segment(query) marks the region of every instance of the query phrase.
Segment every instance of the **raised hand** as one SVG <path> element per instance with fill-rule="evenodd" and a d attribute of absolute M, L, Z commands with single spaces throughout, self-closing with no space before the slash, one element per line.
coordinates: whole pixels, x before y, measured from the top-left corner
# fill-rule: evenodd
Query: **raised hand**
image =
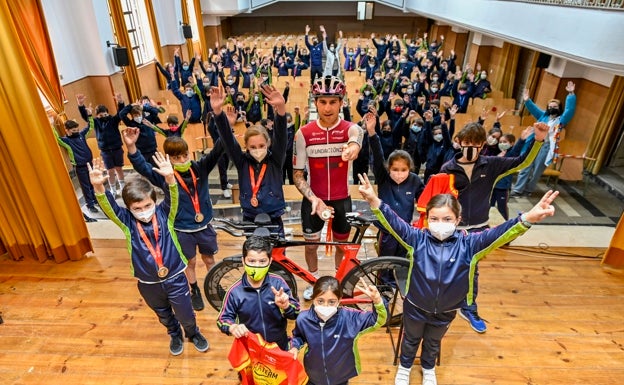
<path fill-rule="evenodd" d="M 537 122 L 533 124 L 535 135 L 535 140 L 538 141 L 544 141 L 549 131 L 549 126 L 545 123 L 541 122 Z"/>
<path fill-rule="evenodd" d="M 523 93 L 522 97 L 524 101 L 527 101 L 529 98 L 529 89 L 525 88 L 523 89 Z"/>
<path fill-rule="evenodd" d="M 362 278 L 356 287 L 359 290 L 369 297 L 372 301 L 373 303 L 378 304 L 382 303 L 382 299 L 380 294 L 376 286 L 374 285 L 367 285 L 363 278 Z"/>
<path fill-rule="evenodd" d="M 83 106 L 86 99 L 86 96 L 83 94 L 77 94 L 76 97 L 77 102 L 78 106 Z"/>
<path fill-rule="evenodd" d="M 368 133 L 369 137 L 372 136 L 376 135 L 375 129 L 376 123 L 376 116 L 371 112 L 369 107 L 369 111 L 365 114 L 363 119 L 365 124 L 365 127 Z"/>
<path fill-rule="evenodd" d="M 285 293 L 283 287 L 276 291 L 275 287 L 271 287 L 272 292 L 275 296 L 275 305 L 279 307 L 280 309 L 285 310 L 287 309 L 290 304 L 289 299 L 289 297 L 287 293 Z"/>
<path fill-rule="evenodd" d="M 381 205 L 381 201 L 378 197 L 366 174 L 358 174 L 358 178 L 360 182 L 358 189 L 361 195 L 369 204 L 373 209 L 377 209 Z"/>
<path fill-rule="evenodd" d="M 88 168 L 90 181 L 93 186 L 96 193 L 101 193 L 105 192 L 104 183 L 110 178 L 105 173 L 106 169 L 101 158 L 94 158 L 91 164 L 87 164 Z"/>
<path fill-rule="evenodd" d="M 237 114 L 234 106 L 229 104 L 225 106 L 225 113 L 231 128 L 233 128 L 236 124 L 237 118 Z"/>
<path fill-rule="evenodd" d="M 565 88 L 568 93 L 574 93 L 575 89 L 575 83 L 569 80 Z"/>
<path fill-rule="evenodd" d="M 533 126 L 528 126 L 528 127 L 524 129 L 521 133 L 520 138 L 524 140 L 526 140 L 534 131 L 534 130 Z"/>
<path fill-rule="evenodd" d="M 210 103 L 213 111 L 215 115 L 219 115 L 222 111 L 223 106 L 226 95 L 223 88 L 220 86 L 218 87 L 212 87 L 210 91 Z"/>
<path fill-rule="evenodd" d="M 531 210 L 525 213 L 525 217 L 528 222 L 533 223 L 537 223 L 549 216 L 553 216 L 555 213 L 555 209 L 552 203 L 559 194 L 559 192 L 555 191 L 549 190 Z"/>
<path fill-rule="evenodd" d="M 171 177 L 175 184 L 174 172 L 173 167 L 170 161 L 168 153 L 164 155 L 160 152 L 156 152 L 153 157 L 154 161 L 158 167 L 153 167 L 153 170 L 167 179 Z"/>
<path fill-rule="evenodd" d="M 129 149 L 131 148 L 129 147 L 134 147 L 138 138 L 140 134 L 140 129 L 137 127 L 127 127 L 124 131 L 123 129 L 122 135 L 124 142 Z M 135 151 L 131 152 L 134 153 Z"/>
<path fill-rule="evenodd" d="M 279 115 L 284 115 L 286 111 L 285 105 L 285 101 L 282 94 L 273 86 L 267 84 L 263 84 L 260 89 L 265 98 L 265 101 L 272 106 Z"/>

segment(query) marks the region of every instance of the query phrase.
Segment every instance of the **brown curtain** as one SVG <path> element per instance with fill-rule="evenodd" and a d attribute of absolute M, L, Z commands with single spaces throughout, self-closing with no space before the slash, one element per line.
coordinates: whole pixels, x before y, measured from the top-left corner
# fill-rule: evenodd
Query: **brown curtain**
<path fill-rule="evenodd" d="M 121 0 L 109 0 L 109 6 L 111 13 L 114 28 L 119 46 L 128 48 L 128 66 L 123 67 L 123 78 L 127 93 L 130 101 L 135 102 L 142 96 L 141 88 L 131 43 L 129 38 L 122 7 Z"/>
<path fill-rule="evenodd" d="M 607 159 L 613 148 L 618 142 L 619 129 L 621 128 L 624 122 L 624 77 L 619 76 L 615 76 L 609 89 L 609 92 L 602 110 L 594 132 L 588 146 L 587 156 L 596 160 L 589 170 L 592 174 L 596 175 L 607 160 Z"/>
<path fill-rule="evenodd" d="M 194 0 L 194 7 L 197 26 L 198 31 L 199 35 L 199 52 L 201 52 L 202 57 L 204 60 L 208 60 L 208 53 L 206 49 L 207 45 L 203 23 L 203 19 L 201 9 L 201 0 Z"/>
<path fill-rule="evenodd" d="M 22 47 L 22 37 L 29 33 L 17 30 L 27 25 L 18 20 L 44 19 L 40 6 L 12 8 L 18 1 L 0 0 L 0 66 L 3 72 L 0 78 L 0 121 L 10 123 L 0 125 L 0 224 L 0 238 L 4 247 L 15 261 L 25 257 L 31 257 L 43 262 L 51 257 L 58 262 L 81 259 L 86 253 L 93 250 L 80 208 L 75 198 L 73 186 L 66 172 L 58 172 L 66 168 L 47 116 L 41 103 L 34 74 L 42 68 L 30 68 L 31 63 L 55 62 L 47 50 L 34 51 L 28 46 Z M 28 40 L 42 42 L 48 38 L 30 35 Z M 20 10 L 36 13 L 21 14 L 19 19 L 13 16 Z M 35 54 L 46 58 L 39 61 L 31 56 Z M 56 81 L 46 80 L 46 84 L 53 85 Z M 35 2 L 28 0 L 19 4 Z M 39 31 L 45 35 L 46 30 Z"/>
<path fill-rule="evenodd" d="M 504 42 L 502 49 L 500 62 L 499 65 L 499 73 L 493 85 L 493 88 L 502 91 L 505 98 L 510 98 L 514 97 L 513 90 L 520 52 L 520 47 L 516 45 Z"/>
<path fill-rule="evenodd" d="M 43 14 L 43 10 L 39 0 L 10 1 L 11 15 L 17 28 L 20 44 L 26 55 L 25 57 L 32 75 L 40 91 L 46 99 L 57 116 L 56 125 L 60 133 L 64 133 L 62 125 L 66 119 L 64 108 L 64 94 L 59 79 L 51 43 L 48 36 L 46 23 Z"/>

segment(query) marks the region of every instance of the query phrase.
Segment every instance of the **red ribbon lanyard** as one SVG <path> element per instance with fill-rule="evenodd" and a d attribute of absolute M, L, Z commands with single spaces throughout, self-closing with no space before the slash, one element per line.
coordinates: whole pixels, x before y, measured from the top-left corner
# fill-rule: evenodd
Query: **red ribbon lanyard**
<path fill-rule="evenodd" d="M 175 176 L 182 188 L 189 196 L 191 200 L 196 214 L 200 214 L 200 208 L 198 195 L 197 182 L 196 177 L 192 168 L 189 168 L 193 183 L 194 190 L 194 195 L 191 194 L 190 190 L 183 179 L 180 175 L 178 171 L 174 171 Z"/>
<path fill-rule="evenodd" d="M 330 217 L 327 222 L 327 226 L 326 241 L 331 243 L 333 239 L 332 234 L 332 218 Z M 332 250 L 332 246 L 330 245 L 326 245 L 325 250 L 325 255 L 329 257 L 330 255 L 331 257 Z"/>
<path fill-rule="evenodd" d="M 159 235 L 158 225 L 155 213 L 152 218 L 152 223 L 154 230 L 154 236 L 156 244 L 156 248 L 155 249 L 150 240 L 147 236 L 145 232 L 141 223 L 137 220 L 137 226 L 141 237 L 143 241 L 146 245 L 150 253 L 154 258 L 159 269 L 163 266 L 163 262 L 162 255 L 160 247 L 158 243 Z"/>
<path fill-rule="evenodd" d="M 264 163 L 261 168 L 260 174 L 257 181 L 256 180 L 254 173 L 254 169 L 250 164 L 249 167 L 250 176 L 252 191 L 252 200 L 257 199 L 256 197 L 263 179 L 266 171 L 267 165 L 268 164 Z"/>

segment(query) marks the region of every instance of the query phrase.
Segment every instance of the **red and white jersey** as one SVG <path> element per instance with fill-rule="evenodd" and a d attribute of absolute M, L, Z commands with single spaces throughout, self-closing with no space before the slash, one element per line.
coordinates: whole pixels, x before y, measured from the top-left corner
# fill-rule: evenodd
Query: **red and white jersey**
<path fill-rule="evenodd" d="M 313 121 L 300 128 L 296 134 L 293 154 L 293 168 L 299 170 L 307 169 L 310 187 L 316 196 L 323 200 L 335 200 L 344 199 L 349 196 L 348 183 L 349 162 L 342 160 L 343 147 L 352 142 L 356 143 L 361 147 L 363 136 L 363 131 L 359 126 L 347 121 L 340 119 L 334 126 L 327 128 L 320 126 L 319 121 Z"/>

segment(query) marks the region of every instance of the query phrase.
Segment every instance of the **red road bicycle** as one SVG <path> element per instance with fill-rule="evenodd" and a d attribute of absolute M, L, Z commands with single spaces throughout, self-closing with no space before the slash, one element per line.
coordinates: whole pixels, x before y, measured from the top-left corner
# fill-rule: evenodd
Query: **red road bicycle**
<path fill-rule="evenodd" d="M 357 289 L 356 285 L 362 280 L 368 284 L 374 284 L 388 303 L 394 303 L 398 296 L 394 277 L 399 269 L 404 277 L 410 265 L 407 258 L 388 256 L 376 257 L 362 261 L 357 257 L 365 232 L 376 218 L 356 212 L 347 213 L 347 221 L 355 231 L 350 242 L 312 242 L 287 240 L 279 237 L 275 232 L 276 226 L 270 224 L 270 220 L 266 214 L 260 214 L 254 222 L 234 222 L 227 219 L 215 218 L 212 227 L 225 231 L 234 236 L 245 236 L 256 235 L 270 237 L 273 247 L 270 271 L 282 277 L 291 289 L 293 296 L 297 297 L 297 284 L 295 276 L 312 285 L 316 282 L 316 278 L 306 269 L 289 258 L 284 251 L 290 247 L 312 245 L 339 247 L 344 251 L 344 256 L 335 276 L 342 285 L 343 293 L 342 304 L 369 310 L 372 306 L 369 298 Z M 223 299 L 229 287 L 239 280 L 243 273 L 242 254 L 224 258 L 209 270 L 204 282 L 204 292 L 208 301 L 213 308 L 219 311 L 223 304 Z M 398 321 L 402 315 L 401 306 L 392 306 L 394 313 L 390 319 L 392 323 Z"/>

